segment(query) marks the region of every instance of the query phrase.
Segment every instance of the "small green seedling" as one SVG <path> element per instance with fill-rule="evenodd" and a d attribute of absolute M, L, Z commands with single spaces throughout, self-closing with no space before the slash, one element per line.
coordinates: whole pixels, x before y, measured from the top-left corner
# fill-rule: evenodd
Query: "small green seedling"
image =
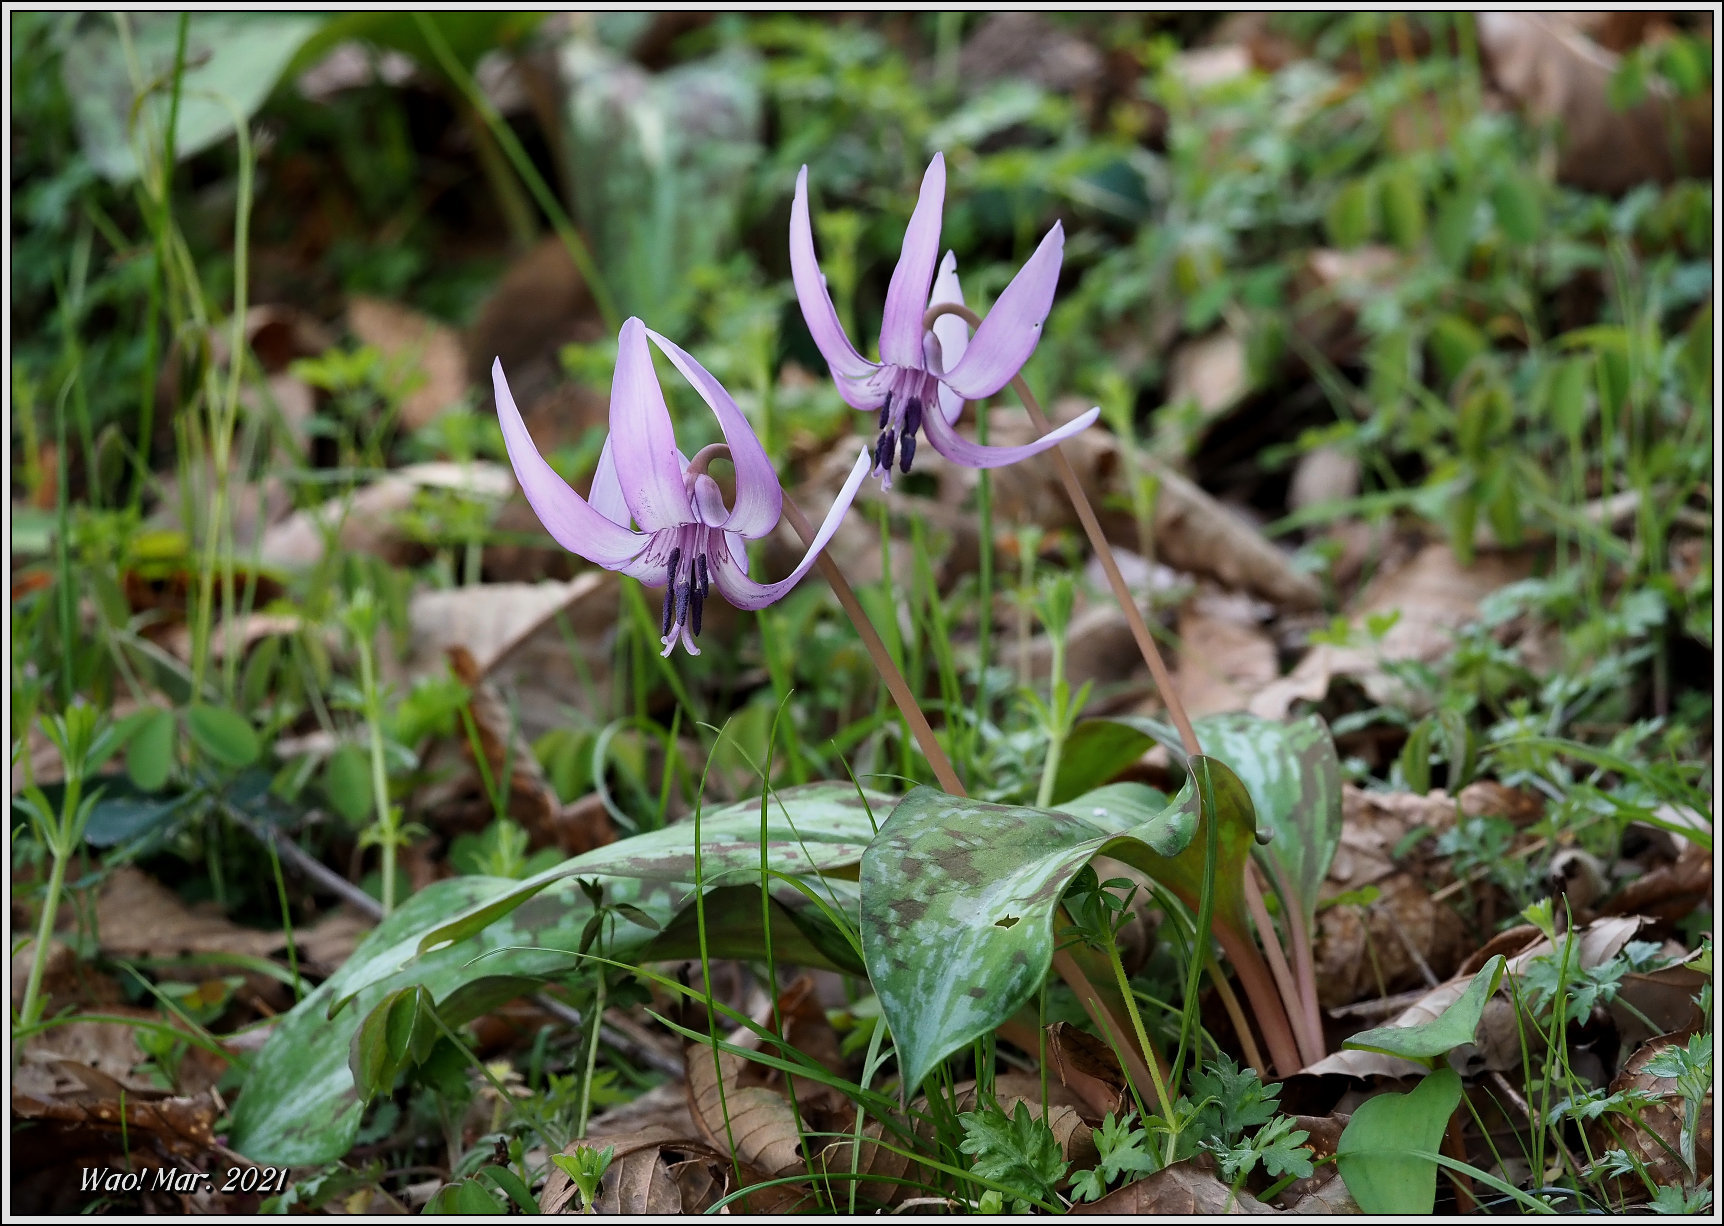
<path fill-rule="evenodd" d="M 575 1186 L 580 1200 L 580 1213 L 591 1214 L 598 1195 L 601 1181 L 613 1158 L 614 1147 L 610 1146 L 597 1150 L 583 1145 L 568 1153 L 552 1155 L 551 1161 L 568 1176 Z"/>

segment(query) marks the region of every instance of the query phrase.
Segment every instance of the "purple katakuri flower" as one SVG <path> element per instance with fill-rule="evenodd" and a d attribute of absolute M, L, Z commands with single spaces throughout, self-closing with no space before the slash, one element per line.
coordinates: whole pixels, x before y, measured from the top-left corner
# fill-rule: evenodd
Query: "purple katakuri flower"
<path fill-rule="evenodd" d="M 763 538 L 780 520 L 783 493 L 778 477 L 751 426 L 719 381 L 679 347 L 631 317 L 621 329 L 610 403 L 610 433 L 602 449 L 589 499 L 575 493 L 536 450 L 507 385 L 499 358 L 493 365 L 495 398 L 509 456 L 522 490 L 546 530 L 564 548 L 602 567 L 629 575 L 652 587 L 666 587 L 661 639 L 666 657 L 679 641 L 692 656 L 700 653 L 693 639 L 701 629 L 703 603 L 713 586 L 737 608 L 759 609 L 782 598 L 802 579 L 831 538 L 868 473 L 869 457 L 864 449 L 801 562 L 785 579 L 764 586 L 748 578 L 745 539 Z M 735 475 L 735 504 L 727 509 L 718 482 L 680 452 L 647 345 L 648 336 L 690 382 L 714 412 L 728 447 Z"/>
<path fill-rule="evenodd" d="M 947 252 L 935 278 L 945 180 L 944 155 L 936 154 L 928 169 L 887 291 L 877 364 L 861 356 L 844 333 L 815 257 L 807 194 L 807 166 L 798 175 L 791 221 L 791 267 L 802 314 L 844 400 L 857 410 L 878 411 L 879 436 L 872 450 L 872 472 L 890 489 L 894 457 L 902 473 L 909 473 L 920 428 L 936 451 L 955 463 L 974 468 L 1000 467 L 1032 456 L 1083 430 L 1100 416 L 1097 407 L 1026 446 L 984 447 L 960 437 L 954 426 L 966 400 L 984 400 L 1009 382 L 1033 352 L 1056 287 L 1063 249 L 1063 230 L 1057 222 L 1003 292 L 971 338 L 963 319 L 943 315 L 928 334 L 921 325 L 928 306 L 963 302 L 953 253 Z"/>

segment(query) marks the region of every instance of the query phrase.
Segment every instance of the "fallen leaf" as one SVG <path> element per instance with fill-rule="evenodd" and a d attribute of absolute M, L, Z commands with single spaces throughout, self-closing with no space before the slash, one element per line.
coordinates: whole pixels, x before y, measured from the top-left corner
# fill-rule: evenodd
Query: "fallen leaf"
<path fill-rule="evenodd" d="M 1700 845 L 1684 840 L 1684 845 L 1674 864 L 1662 865 L 1631 881 L 1604 905 L 1603 912 L 1612 915 L 1644 915 L 1669 923 L 1677 922 L 1713 897 L 1714 866 L 1711 853 Z"/>
<path fill-rule="evenodd" d="M 1229 591 L 1243 591 L 1287 609 L 1318 608 L 1322 602 L 1322 587 L 1313 576 L 1293 568 L 1288 556 L 1246 519 L 1227 508 L 1191 480 L 1149 455 L 1137 459 L 1158 483 L 1153 523 L 1157 560 L 1177 569 L 1212 578 Z M 1061 444 L 1110 541 L 1136 543 L 1137 526 L 1131 516 L 1115 508 L 1129 504 L 1127 467 L 1115 436 L 1094 426 Z M 1017 465 L 993 471 L 996 513 L 1002 522 L 1036 522 L 1048 530 L 1079 525 L 1060 478 L 1052 465 Z M 989 414 L 989 440 L 994 445 L 1015 445 L 1030 442 L 1036 433 L 1022 410 L 994 409 Z M 1049 415 L 1055 423 L 1066 421 L 1090 407 L 1084 401 L 1064 400 Z M 952 489 L 967 491 L 976 482 L 974 470 L 959 469 L 947 476 Z"/>
<path fill-rule="evenodd" d="M 530 740 L 566 722 L 565 707 L 574 706 L 596 714 L 608 709 L 611 648 L 618 615 L 618 586 L 611 572 L 588 572 L 566 583 L 494 584 L 417 592 L 409 602 L 409 651 L 405 661 L 387 660 L 383 672 L 390 681 L 444 674 L 449 649 L 459 647 L 470 653 L 480 675 L 513 699 L 522 734 Z M 570 656 L 571 644 L 582 654 L 578 664 Z"/>
<path fill-rule="evenodd" d="M 1331 1054 L 1301 1070 L 1302 1075 L 1338 1074 L 1361 1078 L 1377 1076 L 1395 1078 L 1419 1076 L 1427 1070 L 1415 1062 L 1368 1051 L 1344 1050 Z M 1574 965 L 1585 970 L 1602 964 L 1619 953 L 1645 921 L 1637 917 L 1600 919 L 1575 932 Z M 1458 974 L 1419 998 L 1387 1025 L 1408 1026 L 1431 1021 L 1463 994 L 1472 979 L 1476 968 Z M 1504 991 L 1509 978 L 1523 974 L 1532 961 L 1555 951 L 1549 939 L 1539 935 L 1506 962 Z"/>
<path fill-rule="evenodd" d="M 347 327 L 359 341 L 376 349 L 386 358 L 404 361 L 424 378 L 404 398 L 400 407 L 400 423 L 408 431 L 417 431 L 445 409 L 460 403 L 467 390 L 466 357 L 460 336 L 452 328 L 406 306 L 367 296 L 355 296 L 348 302 Z"/>
<path fill-rule="evenodd" d="M 694 1211 L 685 1201 L 671 1166 L 692 1157 L 724 1164 L 724 1154 L 667 1126 L 655 1124 L 630 1132 L 607 1132 L 590 1129 L 587 1137 L 570 1143 L 562 1152 L 571 1154 L 578 1149 L 613 1150 L 612 1161 L 601 1182 L 593 1212 L 600 1214 L 679 1214 Z M 569 1176 L 553 1164 L 539 1199 L 541 1212 L 548 1214 L 580 1213 L 576 1188 Z"/>
<path fill-rule="evenodd" d="M 771 1178 L 803 1171 L 807 1168 L 800 1149 L 802 1126 L 795 1108 L 781 1093 L 758 1084 L 744 1084 L 743 1077 L 751 1063 L 733 1053 L 714 1050 L 692 1043 L 686 1052 L 687 1075 L 686 1080 L 690 1111 L 707 1142 L 717 1149 L 765 1172 Z"/>
<path fill-rule="evenodd" d="M 1480 48 L 1496 85 L 1522 106 L 1534 123 L 1554 125 L 1562 146 L 1556 169 L 1557 180 L 1585 190 L 1615 195 L 1643 182 L 1667 182 L 1680 175 L 1710 179 L 1713 141 L 1711 91 L 1681 100 L 1662 81 L 1649 80 L 1645 101 L 1621 111 L 1610 102 L 1610 86 L 1622 59 L 1585 36 L 1566 13 L 1481 13 L 1476 22 Z"/>
<path fill-rule="evenodd" d="M 1454 632 L 1476 618 L 1482 598 L 1530 573 L 1530 558 L 1522 554 L 1480 555 L 1471 566 L 1462 566 L 1447 544 L 1428 545 L 1405 566 L 1375 579 L 1361 597 L 1351 622 L 1354 634 L 1363 637 L 1368 616 L 1397 614 L 1380 641 L 1361 646 L 1324 643 L 1313 646 L 1288 676 L 1262 689 L 1251 702 L 1250 712 L 1271 719 L 1284 719 L 1297 701 L 1321 702 L 1335 677 L 1347 677 L 1358 683 L 1372 702 L 1420 711 L 1429 709 L 1430 695 L 1409 686 L 1389 671 L 1388 663 L 1438 661 L 1454 649 Z"/>
<path fill-rule="evenodd" d="M 1017 11 L 990 14 L 968 35 L 959 51 L 958 78 L 973 90 L 986 83 L 1001 80 L 1029 82 L 1063 96 L 1093 90 L 1103 68 L 1102 56 L 1094 46 L 1064 27 L 1035 12 Z"/>
<path fill-rule="evenodd" d="M 516 489 L 510 468 L 487 462 L 415 464 L 391 471 L 375 482 L 325 502 L 318 508 L 299 511 L 264 531 L 258 554 L 262 565 L 294 570 L 312 567 L 325 556 L 328 538 L 334 537 L 334 547 L 344 552 L 373 554 L 398 565 L 411 559 L 417 546 L 407 539 L 397 521 L 422 489 L 450 490 L 481 501 L 500 502 Z"/>
<path fill-rule="evenodd" d="M 1187 456 L 1211 425 L 1241 403 L 1250 390 L 1251 382 L 1245 342 L 1236 332 L 1224 328 L 1206 336 L 1184 342 L 1174 352 L 1170 360 L 1165 399 L 1169 406 L 1192 405 L 1197 411 L 1197 421 L 1189 424 L 1185 413 L 1165 412 L 1157 416 L 1160 423 L 1156 448 L 1158 455 Z"/>
<path fill-rule="evenodd" d="M 1653 1095 L 1657 1101 L 1641 1110 L 1637 1120 L 1611 1113 L 1588 1123 L 1587 1131 L 1594 1154 L 1613 1148 L 1623 1148 L 1646 1165 L 1648 1177 L 1656 1184 L 1705 1185 L 1714 1171 L 1714 1094 L 1710 1088 L 1700 1106 L 1695 1151 L 1697 1170 L 1690 1174 L 1681 1158 L 1680 1137 L 1684 1107 L 1674 1078 L 1659 1077 L 1647 1071 L 1647 1065 L 1665 1049 L 1686 1044 L 1693 1031 L 1684 1031 L 1651 1040 L 1634 1053 L 1608 1088 L 1612 1094 L 1638 1090 Z M 1618 1182 L 1622 1192 L 1644 1190 L 1637 1177 L 1630 1176 Z"/>
<path fill-rule="evenodd" d="M 1279 659 L 1274 641 L 1262 627 L 1267 611 L 1249 598 L 1203 590 L 1181 605 L 1177 620 L 1178 660 L 1174 685 L 1192 718 L 1220 712 L 1243 710 L 1256 691 L 1279 676 Z"/>
<path fill-rule="evenodd" d="M 103 885 L 96 900 L 96 924 L 103 953 L 121 958 L 171 958 L 188 954 L 231 954 L 262 958 L 286 946 L 286 938 L 282 930 L 266 931 L 241 927 L 214 911 L 194 911 L 173 892 L 131 865 L 118 868 Z"/>
<path fill-rule="evenodd" d="M 1073 1214 L 1173 1215 L 1190 1217 L 1220 1214 L 1263 1214 L 1277 1212 L 1243 1190 L 1235 1192 L 1212 1172 L 1213 1168 L 1205 1169 L 1195 1159 L 1175 1164 L 1119 1189 L 1092 1203 L 1076 1204 L 1069 1210 Z"/>

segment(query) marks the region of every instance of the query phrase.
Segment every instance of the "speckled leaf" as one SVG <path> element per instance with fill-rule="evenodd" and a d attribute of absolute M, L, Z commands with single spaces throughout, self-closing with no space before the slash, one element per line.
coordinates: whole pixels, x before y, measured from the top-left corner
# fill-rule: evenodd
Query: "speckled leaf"
<path fill-rule="evenodd" d="M 1309 930 L 1313 930 L 1318 893 L 1331 865 L 1342 831 L 1342 786 L 1339 759 L 1326 723 L 1314 716 L 1287 724 L 1238 713 L 1210 716 L 1196 722 L 1198 737 L 1206 753 L 1227 763 L 1244 784 L 1251 797 L 1258 826 L 1272 834 L 1269 844 L 1256 850 L 1278 888 L 1291 891 Z"/>
<path fill-rule="evenodd" d="M 1216 759 L 1207 756 L 1191 759 L 1194 767 L 1208 766 L 1218 817 L 1213 929 L 1228 953 L 1253 942 L 1243 892 L 1243 869 L 1255 841 L 1255 819 L 1250 795 L 1234 772 Z M 1174 855 L 1134 856 L 1128 847 L 1107 853 L 1135 866 L 1163 885 L 1195 913 L 1200 910 L 1205 864 L 1206 839 L 1200 825 L 1195 836 Z M 1095 820 L 1123 825 L 1147 820 L 1160 793 L 1138 784 L 1112 784 L 1061 806 L 1061 810 Z M 1184 799 L 1192 791 L 1189 780 L 1180 795 Z M 1189 801 L 1195 813 L 1196 799 Z"/>
<path fill-rule="evenodd" d="M 863 956 L 897 1047 L 906 1085 L 917 1085 L 945 1055 L 1002 1023 L 1035 993 L 1047 973 L 1054 947 L 1053 917 L 1066 886 L 1093 857 L 1106 853 L 1159 878 L 1187 879 L 1194 851 L 1200 882 L 1203 851 L 1195 786 L 1170 800 L 1138 784 L 1117 784 L 1089 793 L 1056 811 L 996 805 L 956 798 L 927 787 L 914 789 L 895 809 L 861 862 Z M 1245 841 L 1251 838 L 1249 806 L 1244 790 L 1225 767 L 1210 763 L 1224 828 L 1240 823 L 1236 810 L 1243 804 Z"/>
<path fill-rule="evenodd" d="M 777 791 L 768 810 L 766 837 L 767 864 L 776 871 L 791 874 L 840 872 L 858 862 L 877 825 L 875 814 L 887 811 L 893 800 L 878 793 L 861 794 L 850 784 L 818 783 Z M 572 877 L 600 875 L 688 883 L 695 880 L 694 822 L 686 821 L 614 843 L 564 862 L 520 883 L 513 892 L 491 899 L 425 934 L 421 949 L 427 953 L 448 942 L 465 939 L 553 883 Z M 756 798 L 705 814 L 700 823 L 702 879 L 707 888 L 758 878 L 761 860 L 760 801 Z"/>
<path fill-rule="evenodd" d="M 423 984 L 447 1022 L 459 1024 L 570 968 L 593 908 L 574 877 L 602 882 L 606 904 L 626 903 L 642 912 L 657 928 L 617 916 L 606 924 L 602 952 L 623 959 L 678 948 L 677 918 L 691 901 L 693 868 L 692 823 L 679 824 L 572 859 L 524 894 L 518 881 L 470 876 L 439 882 L 414 895 L 372 932 L 338 972 L 277 1021 L 269 1042 L 255 1059 L 234 1113 L 230 1145 L 258 1162 L 311 1166 L 337 1159 L 351 1148 L 363 1110 L 347 1063 L 351 1042 L 362 1021 L 385 995 L 400 988 Z M 853 787 L 823 784 L 777 792 L 769 825 L 769 864 L 784 871 L 842 872 L 855 865 L 875 827 Z M 759 801 L 753 800 L 713 812 L 702 823 L 704 887 L 759 885 Z M 797 910 L 804 897 L 783 883 L 772 891 L 776 910 L 792 920 L 782 949 L 791 949 L 798 932 L 815 951 L 835 945 L 819 935 L 820 919 Z M 448 928 L 450 915 L 489 914 L 491 919 L 451 944 L 420 955 L 430 933 Z M 854 910 L 848 882 L 815 883 L 822 897 L 830 883 L 846 912 Z M 891 804 L 890 798 L 870 793 L 867 801 L 880 813 Z"/>

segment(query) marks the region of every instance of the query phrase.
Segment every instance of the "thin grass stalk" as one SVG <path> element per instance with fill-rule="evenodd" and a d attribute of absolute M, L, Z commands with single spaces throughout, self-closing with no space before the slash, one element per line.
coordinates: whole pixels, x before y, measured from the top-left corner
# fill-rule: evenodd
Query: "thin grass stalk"
<path fill-rule="evenodd" d="M 181 12 L 179 19 L 166 130 L 164 136 L 164 156 L 153 201 L 146 196 L 145 216 L 149 219 L 153 248 L 153 263 L 145 326 L 145 355 L 141 373 L 139 439 L 136 479 L 130 496 L 133 511 L 141 510 L 143 494 L 151 476 L 149 462 L 154 425 L 156 383 L 158 374 L 161 309 L 164 297 L 167 254 L 166 234 L 172 207 L 172 186 L 176 152 L 177 122 L 181 98 L 189 28 L 189 13 Z"/>

